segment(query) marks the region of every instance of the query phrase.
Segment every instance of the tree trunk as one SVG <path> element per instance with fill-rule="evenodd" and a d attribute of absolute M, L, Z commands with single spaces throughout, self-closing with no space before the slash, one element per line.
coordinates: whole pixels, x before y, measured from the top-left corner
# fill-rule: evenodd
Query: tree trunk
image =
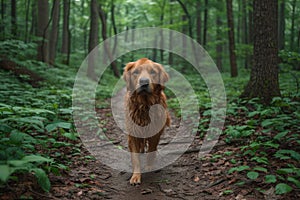
<path fill-rule="evenodd" d="M 160 40 L 161 38 L 160 47 L 160 62 L 162 63 L 164 59 L 163 54 L 164 52 L 163 47 L 164 49 L 163 43 L 163 39 L 164 41 L 162 30 L 160 33 Z M 166 0 L 163 0 L 161 7 L 160 5 L 161 10 L 160 21 L 160 25 L 163 26 L 164 22 L 164 16 L 165 10 Z"/>
<path fill-rule="evenodd" d="M 26 9 L 25 22 L 25 36 L 24 41 L 27 42 L 28 42 L 28 26 L 29 18 L 30 4 L 30 0 L 26 0 L 25 7 L 26 5 Z"/>
<path fill-rule="evenodd" d="M 52 13 L 52 27 L 49 40 L 49 63 L 53 65 L 55 63 L 56 51 L 58 34 L 59 22 L 60 4 L 60 0 L 54 0 L 53 4 Z"/>
<path fill-rule="evenodd" d="M 233 13 L 232 8 L 232 0 L 226 0 L 227 10 L 227 18 L 229 30 L 228 29 L 229 45 L 230 60 L 231 70 L 231 77 L 236 77 L 238 74 L 236 60 L 235 48 L 234 31 Z"/>
<path fill-rule="evenodd" d="M 273 97 L 280 96 L 280 92 L 278 78 L 278 0 L 254 0 L 254 44 L 254 65 L 251 70 L 251 74 L 250 79 L 241 97 L 251 98 L 258 97 L 262 100 L 263 103 L 268 104 L 270 103 Z"/>
<path fill-rule="evenodd" d="M 42 61 L 46 63 L 48 63 L 48 30 L 49 20 L 48 22 L 49 14 L 49 7 L 48 0 L 39 0 L 38 3 L 38 8 L 37 27 L 37 36 L 41 38 L 41 41 L 38 42 L 38 46 L 37 49 L 38 53 L 37 54 L 37 60 Z"/>
<path fill-rule="evenodd" d="M 248 37 L 248 31 L 247 16 L 248 16 L 247 13 L 247 2 L 246 0 L 242 0 L 242 11 L 243 15 L 242 20 L 242 27 L 243 37 L 242 42 L 245 44 L 249 44 Z M 248 59 L 249 55 L 247 54 L 246 53 L 244 60 L 245 65 L 244 65 L 247 70 L 249 67 L 249 57 Z"/>
<path fill-rule="evenodd" d="M 32 1 L 31 8 L 31 24 L 30 33 L 29 37 L 30 37 L 30 42 L 32 37 L 30 36 L 36 35 L 37 35 L 37 11 L 36 13 L 37 9 L 37 3 L 36 1 Z"/>
<path fill-rule="evenodd" d="M 294 43 L 295 27 L 295 18 L 296 2 L 298 0 L 293 0 L 292 5 L 292 10 L 291 25 L 291 30 L 290 45 L 290 50 L 293 51 L 294 51 Z"/>
<path fill-rule="evenodd" d="M 111 19 L 113 30 L 113 34 L 116 35 L 118 34 L 117 28 L 115 20 L 115 5 L 113 1 L 112 0 L 111 11 Z M 113 54 L 115 53 L 117 45 L 117 37 L 115 37 L 114 40 Z"/>
<path fill-rule="evenodd" d="M 6 6 L 5 0 L 1 0 L 1 25 L 2 39 L 4 40 L 6 35 L 5 32 L 5 26 L 6 28 L 4 21 L 5 20 Z"/>
<path fill-rule="evenodd" d="M 17 10 L 16 5 L 17 7 L 16 3 L 17 4 L 16 0 L 11 0 L 11 34 L 15 39 L 17 36 L 17 21 L 16 8 Z"/>
<path fill-rule="evenodd" d="M 173 6 L 172 1 L 174 0 L 170 0 L 170 9 L 169 13 L 170 17 L 169 20 L 170 18 L 169 24 L 172 25 L 173 23 Z M 171 31 L 170 30 L 169 37 L 169 49 L 172 50 L 173 48 L 173 35 Z M 173 65 L 173 55 L 170 51 L 169 53 L 168 62 L 169 65 Z"/>
<path fill-rule="evenodd" d="M 197 41 L 200 45 L 201 43 L 201 38 L 202 24 L 201 13 L 202 15 L 201 8 L 201 4 L 200 0 L 197 0 L 196 5 L 196 11 L 197 9 L 196 13 L 197 11 L 196 16 L 197 14 L 196 20 L 196 24 L 198 25 L 196 25 Z"/>
<path fill-rule="evenodd" d="M 221 2 L 220 1 L 217 8 L 216 25 L 216 38 L 217 42 L 216 49 L 216 64 L 219 70 L 222 71 L 223 66 L 222 65 L 222 59 L 223 49 L 223 45 L 222 38 L 223 40 L 222 33 L 222 27 L 223 23 L 222 22 L 221 13 L 223 10 L 223 3 Z"/>
<path fill-rule="evenodd" d="M 70 0 L 63 0 L 63 23 L 62 40 L 62 46 L 61 53 L 62 53 L 64 57 L 63 59 L 63 63 L 68 65 L 69 64 L 70 52 L 70 34 L 69 25 L 70 7 Z"/>
<path fill-rule="evenodd" d="M 181 0 L 177 0 L 180 5 L 182 8 L 185 14 L 185 19 L 189 20 L 188 21 L 188 33 L 191 38 L 192 36 L 192 24 L 191 17 L 186 6 L 185 5 Z"/>
<path fill-rule="evenodd" d="M 285 40 L 285 2 L 283 1 L 280 2 L 279 17 L 279 32 L 278 36 L 279 35 L 278 39 L 279 45 L 279 50 L 283 50 L 285 45 L 284 46 Z"/>
<path fill-rule="evenodd" d="M 208 19 L 208 0 L 205 0 L 205 3 L 204 8 L 205 6 L 204 15 L 204 20 L 203 35 L 203 43 L 202 43 L 205 48 L 207 41 L 207 27 L 208 23 L 207 25 Z"/>
<path fill-rule="evenodd" d="M 104 43 L 105 49 L 108 56 L 111 62 L 111 66 L 114 74 L 116 77 L 120 77 L 120 73 L 117 67 L 117 66 L 116 62 L 112 59 L 112 51 L 108 45 L 105 45 L 108 43 Z M 100 4 L 99 9 L 99 15 L 102 25 L 102 35 L 103 41 L 107 39 L 107 26 L 106 21 L 105 14 Z"/>
<path fill-rule="evenodd" d="M 97 80 L 97 78 L 95 72 L 96 63 L 97 57 L 95 56 L 99 56 L 97 52 L 95 50 L 92 54 L 91 51 L 98 45 L 99 41 L 98 36 L 99 31 L 98 12 L 98 5 L 97 0 L 91 0 L 90 5 L 90 26 L 89 39 L 88 46 L 89 58 L 88 63 L 87 76 L 93 80 Z"/>

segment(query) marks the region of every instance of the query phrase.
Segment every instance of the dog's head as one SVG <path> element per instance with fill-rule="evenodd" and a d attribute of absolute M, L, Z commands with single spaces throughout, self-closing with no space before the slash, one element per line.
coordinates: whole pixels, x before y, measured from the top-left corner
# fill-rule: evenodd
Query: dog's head
<path fill-rule="evenodd" d="M 126 65 L 124 70 L 123 77 L 127 84 L 127 90 L 132 92 L 136 92 L 139 94 L 150 94 L 155 91 L 159 91 L 163 89 L 164 89 L 164 84 L 169 78 L 168 74 L 165 71 L 162 65 L 158 63 L 152 61 L 146 58 L 141 58 L 143 59 L 140 59 L 135 62 L 130 62 Z"/>

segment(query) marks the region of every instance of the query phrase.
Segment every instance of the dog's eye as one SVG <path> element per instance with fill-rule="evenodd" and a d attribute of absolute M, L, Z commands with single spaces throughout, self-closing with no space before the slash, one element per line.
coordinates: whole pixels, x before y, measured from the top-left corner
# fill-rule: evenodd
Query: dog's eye
<path fill-rule="evenodd" d="M 155 75 L 156 73 L 156 71 L 155 70 L 151 70 L 150 74 L 151 72 L 151 75 Z"/>
<path fill-rule="evenodd" d="M 133 73 L 133 75 L 135 75 L 139 74 L 139 71 L 138 70 L 134 70 Z"/>

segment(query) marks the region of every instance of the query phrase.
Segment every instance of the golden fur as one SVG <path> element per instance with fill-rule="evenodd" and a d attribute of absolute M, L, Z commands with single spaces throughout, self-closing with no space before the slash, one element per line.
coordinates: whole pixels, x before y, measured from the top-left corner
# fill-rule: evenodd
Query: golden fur
<path fill-rule="evenodd" d="M 165 127 L 170 125 L 170 117 L 167 111 L 166 96 L 163 91 L 164 87 L 164 83 L 169 79 L 168 75 L 160 64 L 154 62 L 146 58 L 142 58 L 135 62 L 131 62 L 126 65 L 123 76 L 127 84 L 127 92 L 125 98 L 125 122 L 128 135 L 128 144 L 132 159 L 133 175 L 129 182 L 132 184 L 141 184 L 141 173 L 139 157 L 137 153 L 152 152 L 156 152 L 160 137 L 163 132 Z M 145 132 L 146 129 L 141 129 L 136 128 L 136 125 L 144 127 L 150 124 L 152 118 L 152 123 L 156 127 L 163 127 L 159 130 L 155 131 L 149 138 Z M 149 112 L 151 106 L 156 105 L 156 104 L 160 105 L 164 108 L 164 112 Z M 147 158 L 147 167 L 150 168 L 153 163 L 154 156 Z M 149 80 L 149 84 L 143 87 L 140 83 L 142 78 Z M 153 130 L 152 126 L 149 130 Z M 140 131 L 144 130 L 144 132 Z M 158 124 L 163 123 L 165 124 Z"/>

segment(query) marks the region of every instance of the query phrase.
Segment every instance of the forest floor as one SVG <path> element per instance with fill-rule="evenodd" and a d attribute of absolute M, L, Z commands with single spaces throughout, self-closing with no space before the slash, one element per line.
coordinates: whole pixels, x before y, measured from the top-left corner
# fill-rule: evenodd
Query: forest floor
<path fill-rule="evenodd" d="M 138 200 L 143 199 L 147 200 L 174 199 L 201 199 L 205 200 L 222 199 L 246 200 L 269 199 L 299 199 L 300 195 L 295 193 L 284 196 L 275 195 L 275 188 L 271 187 L 263 193 L 257 190 L 262 180 L 248 180 L 245 176 L 238 173 L 234 173 L 228 174 L 228 170 L 234 166 L 230 160 L 239 158 L 231 156 L 227 152 L 232 152 L 239 153 L 240 147 L 226 144 L 222 135 L 210 154 L 199 160 L 197 151 L 201 143 L 200 137 L 196 136 L 192 144 L 184 154 L 172 164 L 160 170 L 142 175 L 142 184 L 137 186 L 131 186 L 129 183 L 130 173 L 117 171 L 110 168 L 92 157 L 90 153 L 79 140 L 72 141 L 73 146 L 64 146 L 59 149 L 60 156 L 73 161 L 68 170 L 61 170 L 61 176 L 57 176 L 50 173 L 51 189 L 49 193 L 43 192 L 39 187 L 33 175 L 19 175 L 19 182 L 10 181 L 3 190 L 5 190 L 0 199 L 32 198 L 37 199 L 101 199 Z M 127 145 L 126 137 L 117 126 L 111 113 L 111 108 L 98 108 L 97 113 L 99 119 L 105 119 L 106 123 L 102 125 L 106 128 L 106 136 L 114 140 L 114 144 L 121 145 L 125 150 Z M 172 112 L 172 125 L 165 132 L 160 142 L 160 146 L 165 145 L 170 137 L 175 133 L 179 125 L 179 121 Z M 248 164 L 246 159 L 239 157 L 241 163 Z M 238 184 L 242 179 L 247 183 L 242 186 Z M 49 154 L 55 156 L 58 152 L 53 152 Z M 77 149 L 77 153 L 74 153 L 74 149 Z M 120 99 L 122 94 L 118 94 Z"/>

